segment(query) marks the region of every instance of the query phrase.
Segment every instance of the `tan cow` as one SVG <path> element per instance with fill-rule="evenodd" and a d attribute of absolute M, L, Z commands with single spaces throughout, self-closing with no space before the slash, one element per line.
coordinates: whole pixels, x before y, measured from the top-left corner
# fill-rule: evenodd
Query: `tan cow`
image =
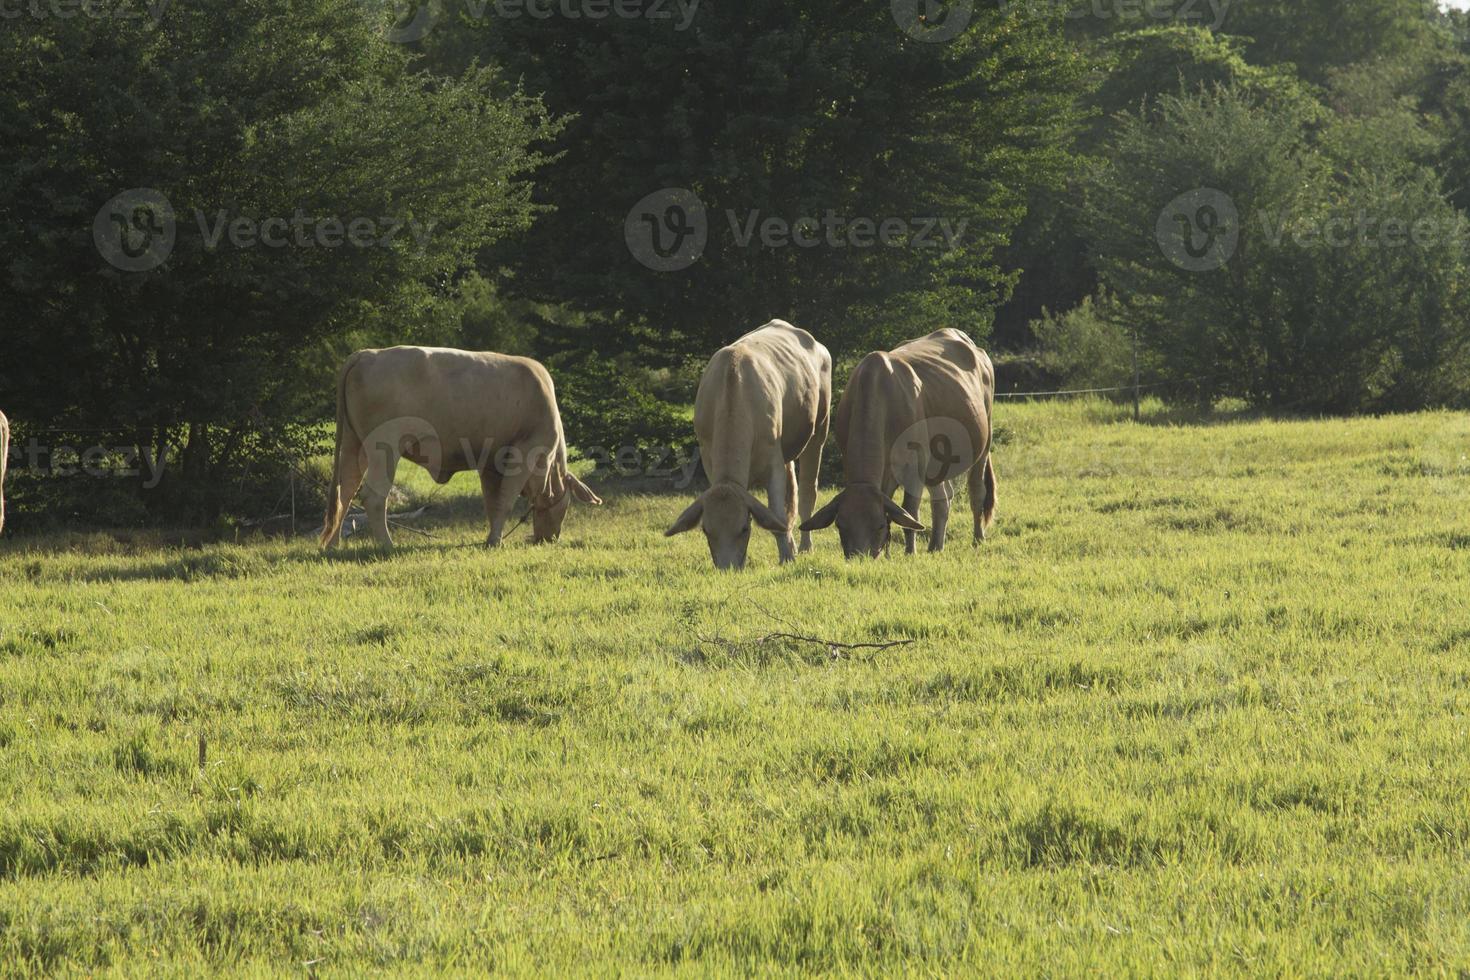
<path fill-rule="evenodd" d="M 595 505 L 602 501 L 567 468 L 566 445 L 551 377 L 541 364 L 528 358 L 439 348 L 399 347 L 357 352 L 346 361 L 338 381 L 336 466 L 320 540 L 324 549 L 337 545 L 348 505 L 361 483 L 371 531 L 379 545 L 392 546 L 387 523 L 387 499 L 400 457 L 419 464 L 441 485 L 464 469 L 479 472 L 490 531 L 486 546 L 497 547 L 518 496 L 528 497 L 532 507 L 534 543 L 553 541 L 558 538 L 571 496 Z"/>
<path fill-rule="evenodd" d="M 3 531 L 5 514 L 4 499 L 4 484 L 8 460 L 10 435 L 8 420 L 4 414 L 0 412 L 0 531 Z"/>
<path fill-rule="evenodd" d="M 745 565 L 752 521 L 775 535 L 781 562 L 793 560 L 795 551 L 792 534 L 798 512 L 804 520 L 815 506 L 820 459 L 828 430 L 831 389 L 831 359 L 827 350 L 804 330 L 775 319 L 716 352 L 705 369 L 696 396 L 694 423 L 704 469 L 712 485 L 667 530 L 668 537 L 702 526 L 716 568 L 737 570 Z M 753 483 L 764 483 L 770 506 L 761 504 L 747 489 Z M 802 533 L 801 551 L 810 550 L 810 534 Z"/>
<path fill-rule="evenodd" d="M 990 457 L 994 374 L 990 358 L 960 331 L 945 328 L 886 352 L 871 352 L 855 368 L 835 414 L 834 427 L 843 455 L 845 486 L 838 496 L 801 525 L 803 531 L 823 529 L 836 522 L 845 554 L 877 556 L 887 551 L 891 522 L 905 529 L 907 553 L 915 552 L 915 532 L 924 529 L 916 517 L 925 486 L 930 490 L 933 527 L 929 551 L 943 550 L 952 495 L 952 479 L 967 473 L 976 544 L 983 540 L 994 513 L 996 498 L 995 476 Z M 901 509 L 890 497 L 899 486 L 905 491 Z"/>

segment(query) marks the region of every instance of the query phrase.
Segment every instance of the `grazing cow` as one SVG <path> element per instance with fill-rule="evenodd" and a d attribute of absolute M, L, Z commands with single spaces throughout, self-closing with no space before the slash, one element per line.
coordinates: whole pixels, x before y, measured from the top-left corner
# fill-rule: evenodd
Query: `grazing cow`
<path fill-rule="evenodd" d="M 775 535 L 781 562 L 794 559 L 792 532 L 798 512 L 804 520 L 815 506 L 820 459 L 828 430 L 831 393 L 831 359 L 827 350 L 805 331 L 780 320 L 774 320 L 716 352 L 705 369 L 696 396 L 694 424 L 710 489 L 692 503 L 666 532 L 669 537 L 702 526 L 715 566 L 720 569 L 740 569 L 745 565 L 752 521 Z M 770 506 L 761 504 L 747 489 L 754 481 L 765 485 Z M 810 550 L 810 534 L 802 533 L 801 551 Z"/>
<path fill-rule="evenodd" d="M 572 495 L 591 505 L 602 501 L 567 468 L 566 445 L 551 377 L 541 364 L 528 358 L 439 348 L 397 347 L 357 352 L 348 359 L 339 377 L 335 469 L 320 540 L 324 549 L 337 545 L 347 507 L 361 483 L 370 527 L 378 545 L 392 546 L 387 523 L 387 499 L 400 457 L 422 465 L 440 485 L 462 470 L 478 470 L 490 529 L 487 547 L 499 546 L 507 519 L 520 495 L 530 499 L 535 543 L 556 541 Z"/>
<path fill-rule="evenodd" d="M 0 412 L 0 531 L 3 531 L 5 514 L 4 501 L 4 483 L 8 460 L 10 434 L 8 420 L 4 414 Z"/>
<path fill-rule="evenodd" d="M 916 517 L 924 488 L 930 488 L 933 527 L 929 551 L 943 550 L 952 494 L 951 480 L 967 472 L 976 544 L 983 541 L 997 502 L 995 478 L 990 456 L 994 374 L 990 358 L 962 332 L 945 328 L 886 352 L 871 352 L 855 368 L 835 414 L 834 429 L 843 452 L 845 486 L 838 496 L 801 525 L 803 531 L 823 529 L 836 522 L 845 554 L 877 556 L 887 551 L 891 522 L 905 529 L 907 553 L 915 552 L 915 532 L 924 529 Z M 898 486 L 905 491 L 901 509 L 890 497 Z"/>

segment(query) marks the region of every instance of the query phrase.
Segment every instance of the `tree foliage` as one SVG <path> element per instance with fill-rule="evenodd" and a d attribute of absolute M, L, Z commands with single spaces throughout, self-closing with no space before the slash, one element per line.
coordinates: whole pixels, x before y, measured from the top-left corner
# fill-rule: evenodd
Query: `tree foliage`
<path fill-rule="evenodd" d="M 451 78 L 415 73 L 403 49 L 386 41 L 382 22 L 353 0 L 241 1 L 227 4 L 166 4 L 157 23 L 141 16 L 135 3 L 96 4 L 87 16 L 14 19 L 0 36 L 0 130 L 8 159 L 0 184 L 0 248 L 7 257 L 0 319 L 13 326 L 0 372 L 8 412 L 19 419 L 111 430 L 112 439 L 182 460 L 152 501 L 178 514 L 217 510 L 223 489 L 248 476 L 249 461 L 283 457 L 327 399 L 329 355 L 350 333 L 389 333 L 406 341 L 433 316 L 433 298 L 486 243 L 528 226 L 534 212 L 526 177 L 540 161 L 533 145 L 555 131 L 537 101 L 502 87 L 494 71 L 476 68 Z M 100 244 L 110 235 L 137 250 L 155 244 L 167 258 L 152 267 L 127 272 L 106 262 Z M 104 213 L 117 194 L 141 189 L 168 206 Z M 175 233 L 171 251 L 164 249 L 170 219 Z"/>
<path fill-rule="evenodd" d="M 1383 147 L 1378 130 L 1339 118 L 1316 130 L 1319 116 L 1294 101 L 1261 102 L 1232 87 L 1163 99 L 1157 120 L 1126 116 L 1097 173 L 1089 230 L 1098 247 L 1103 278 L 1144 340 L 1170 373 L 1203 378 L 1197 389 L 1205 399 L 1232 394 L 1264 407 L 1308 411 L 1358 411 L 1410 406 L 1452 398 L 1465 377 L 1466 268 L 1462 228 L 1433 171 Z M 1177 250 L 1195 245 L 1198 265 Z"/>
<path fill-rule="evenodd" d="M 886 3 L 855 5 L 841 0 L 744 0 L 700 5 L 691 22 L 608 19 L 470 19 L 429 39 L 430 63 L 453 72 L 474 58 L 503 65 L 558 114 L 576 115 L 556 146 L 563 154 L 537 184 L 537 199 L 556 207 L 523 239 L 487 253 L 486 264 L 514 269 L 513 289 L 534 298 L 559 302 L 590 318 L 590 326 L 559 342 L 611 352 L 643 347 L 657 356 L 717 346 L 778 315 L 811 329 L 837 348 L 887 342 L 947 323 L 986 335 L 993 307 L 1008 293 L 1014 274 L 996 264 L 996 253 L 1022 215 L 1030 188 L 1059 180 L 1067 163 L 1065 134 L 1083 62 L 1060 38 L 1058 21 L 978 10 L 967 30 L 945 44 L 907 37 Z M 625 242 L 625 220 L 640 198 L 664 188 L 691 189 L 707 208 L 709 234 L 703 257 L 683 271 L 655 272 L 636 262 Z M 763 244 L 758 224 L 768 218 L 825 220 L 829 215 L 849 220 L 941 218 L 962 229 L 956 247 Z"/>

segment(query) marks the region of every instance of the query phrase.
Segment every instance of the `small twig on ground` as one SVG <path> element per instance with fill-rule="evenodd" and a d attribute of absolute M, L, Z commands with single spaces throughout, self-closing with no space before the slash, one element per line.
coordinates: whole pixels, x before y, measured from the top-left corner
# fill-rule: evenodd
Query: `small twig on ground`
<path fill-rule="evenodd" d="M 682 624 L 698 643 L 719 646 L 733 653 L 743 647 L 757 646 L 780 640 L 786 640 L 824 646 L 833 660 L 853 651 L 866 650 L 877 652 L 918 643 L 918 639 L 906 637 L 887 641 L 849 643 L 811 635 L 800 632 L 800 626 L 776 614 L 748 595 L 753 585 L 732 592 L 714 605 L 714 609 L 723 611 L 735 600 L 742 600 L 768 619 L 786 627 L 788 631 L 767 633 L 752 639 L 729 639 L 725 637 L 706 635 L 695 627 L 691 617 Z"/>
<path fill-rule="evenodd" d="M 918 641 L 913 638 L 904 638 L 896 640 L 880 642 L 846 643 L 823 638 L 783 632 L 777 632 L 764 635 L 751 642 L 758 644 L 780 639 L 784 639 L 821 645 L 827 647 L 834 657 L 840 656 L 841 652 L 866 649 L 878 651 L 909 645 Z"/>

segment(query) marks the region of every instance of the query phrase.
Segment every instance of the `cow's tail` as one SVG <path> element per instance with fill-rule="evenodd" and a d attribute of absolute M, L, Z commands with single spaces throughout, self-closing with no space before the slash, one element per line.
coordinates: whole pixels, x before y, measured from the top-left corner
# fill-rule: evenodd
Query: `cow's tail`
<path fill-rule="evenodd" d="M 985 501 L 982 513 L 982 524 L 985 528 L 989 528 L 993 521 L 997 501 L 996 478 L 991 455 L 987 453 L 984 465 L 983 482 L 985 493 Z"/>
<path fill-rule="evenodd" d="M 353 429 L 347 413 L 346 384 L 348 376 L 355 365 L 359 355 L 355 354 L 348 359 L 339 376 L 336 409 L 336 434 L 332 478 L 327 492 L 324 525 L 319 540 L 320 547 L 326 548 L 336 538 L 346 514 L 351 497 L 356 491 L 356 485 L 348 487 L 344 482 L 344 470 L 352 459 L 355 470 L 362 451 L 360 437 Z"/>
<path fill-rule="evenodd" d="M 10 436 L 8 422 L 4 415 L 0 413 L 0 531 L 3 531 L 5 514 L 4 499 L 4 483 L 8 460 Z"/>

